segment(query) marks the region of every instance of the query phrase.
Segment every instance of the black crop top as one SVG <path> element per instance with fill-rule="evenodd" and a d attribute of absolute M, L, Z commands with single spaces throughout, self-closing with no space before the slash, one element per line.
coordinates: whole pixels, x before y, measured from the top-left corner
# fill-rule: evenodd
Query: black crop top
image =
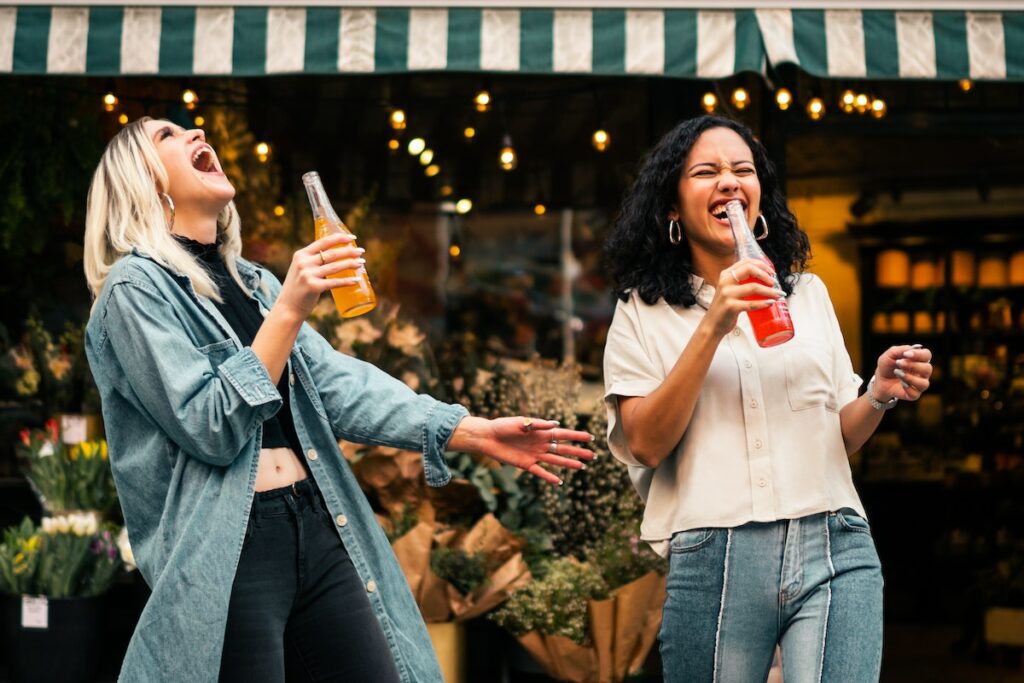
<path fill-rule="evenodd" d="M 264 319 L 256 300 L 246 293 L 230 275 L 218 251 L 219 243 L 204 244 L 175 234 L 176 240 L 200 262 L 218 286 L 223 303 L 212 302 L 238 337 L 243 346 L 250 346 Z M 287 447 L 293 450 L 305 467 L 302 449 L 295 428 L 289 402 L 289 384 L 286 370 L 276 385 L 284 403 L 278 413 L 264 421 L 262 447 L 267 448 Z"/>

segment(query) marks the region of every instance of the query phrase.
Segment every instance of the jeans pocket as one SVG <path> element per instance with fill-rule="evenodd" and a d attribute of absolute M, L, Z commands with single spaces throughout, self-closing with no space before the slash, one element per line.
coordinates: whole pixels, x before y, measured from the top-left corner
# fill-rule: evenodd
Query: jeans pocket
<path fill-rule="evenodd" d="M 844 508 L 836 512 L 836 517 L 840 524 L 845 530 L 862 533 L 871 534 L 870 526 L 867 520 L 855 511 L 849 508 Z"/>
<path fill-rule="evenodd" d="M 694 552 L 705 546 L 714 536 L 717 529 L 713 528 L 702 528 L 677 532 L 672 537 L 670 543 L 670 553 L 676 554 Z"/>

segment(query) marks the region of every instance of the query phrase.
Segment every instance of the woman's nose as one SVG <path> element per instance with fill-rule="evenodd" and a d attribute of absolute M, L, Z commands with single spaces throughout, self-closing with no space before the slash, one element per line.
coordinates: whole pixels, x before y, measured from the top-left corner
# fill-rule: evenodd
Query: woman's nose
<path fill-rule="evenodd" d="M 718 185 L 719 190 L 723 192 L 732 192 L 739 189 L 739 182 L 733 174 L 729 173 L 725 173 L 720 177 Z"/>
<path fill-rule="evenodd" d="M 204 142 L 206 141 L 205 134 L 202 129 L 194 129 L 189 132 L 189 137 L 190 143 L 198 139 Z"/>

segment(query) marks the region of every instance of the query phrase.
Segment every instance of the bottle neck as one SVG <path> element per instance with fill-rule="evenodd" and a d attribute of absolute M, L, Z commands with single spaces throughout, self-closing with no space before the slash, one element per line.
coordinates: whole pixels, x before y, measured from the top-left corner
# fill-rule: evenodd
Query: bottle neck
<path fill-rule="evenodd" d="M 315 218 L 321 218 L 335 221 L 339 220 L 324 189 L 322 182 L 318 176 L 311 179 L 304 179 L 304 183 L 313 214 Z"/>
<path fill-rule="evenodd" d="M 749 226 L 741 203 L 737 201 L 731 201 L 726 206 L 726 211 L 734 239 L 738 258 L 764 258 L 764 252 L 757 243 Z"/>

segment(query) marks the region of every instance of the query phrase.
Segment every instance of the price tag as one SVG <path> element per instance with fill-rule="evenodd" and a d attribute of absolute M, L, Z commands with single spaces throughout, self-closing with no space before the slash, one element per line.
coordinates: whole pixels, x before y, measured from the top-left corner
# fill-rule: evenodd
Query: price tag
<path fill-rule="evenodd" d="M 22 613 L 21 622 L 22 628 L 43 629 L 48 629 L 48 601 L 47 597 L 22 596 Z"/>
<path fill-rule="evenodd" d="M 74 445 L 87 440 L 87 421 L 85 416 L 81 415 L 63 415 L 61 418 L 61 424 L 63 443 Z"/>

